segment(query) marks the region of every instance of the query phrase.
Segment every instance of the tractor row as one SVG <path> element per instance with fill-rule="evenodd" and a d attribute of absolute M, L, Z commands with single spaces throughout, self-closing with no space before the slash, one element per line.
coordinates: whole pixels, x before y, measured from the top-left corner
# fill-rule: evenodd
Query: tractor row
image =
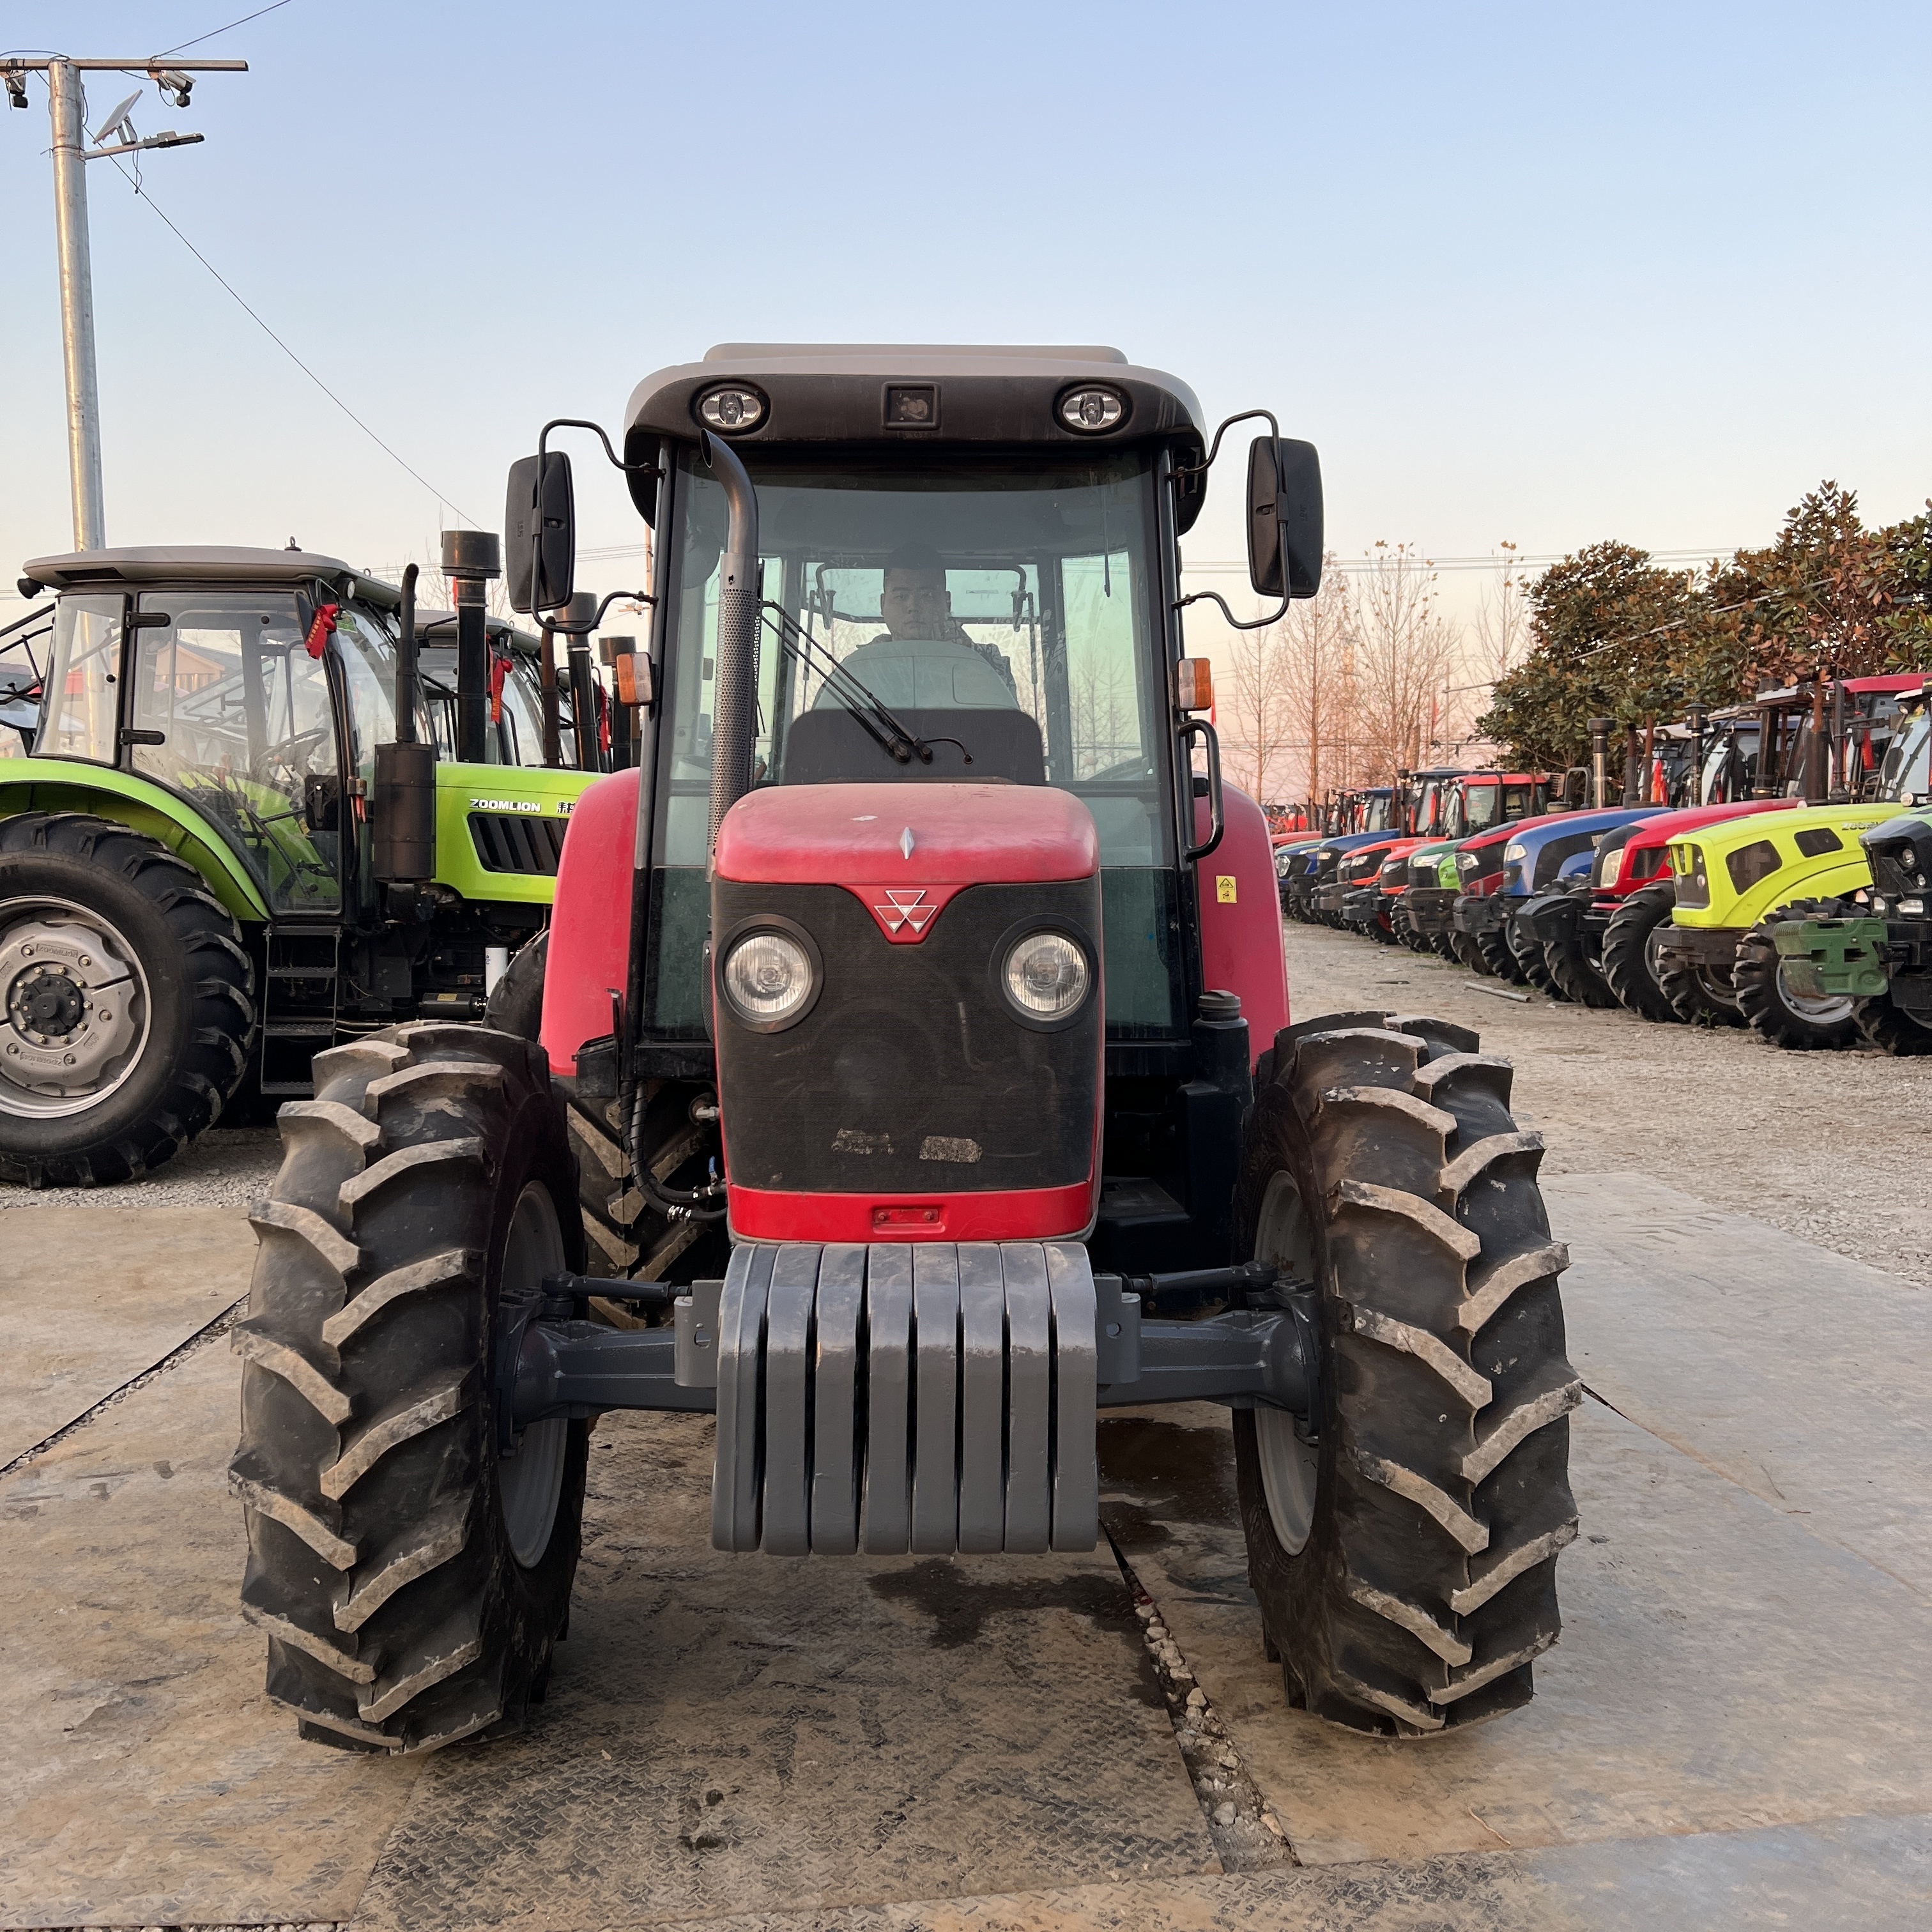
<path fill-rule="evenodd" d="M 1928 764 L 1932 729 L 1922 673 L 1768 693 L 1724 718 L 1700 766 L 1701 803 L 1646 803 L 1522 812 L 1473 836 L 1433 837 L 1394 828 L 1281 842 L 1276 851 L 1283 913 L 1460 962 L 1473 970 L 1586 1006 L 1624 1008 L 1648 1020 L 1750 1028 L 1785 1048 L 1832 1048 L 1864 1040 L 1892 1054 L 1932 1051 L 1931 932 L 1923 899 L 1932 862 Z"/>

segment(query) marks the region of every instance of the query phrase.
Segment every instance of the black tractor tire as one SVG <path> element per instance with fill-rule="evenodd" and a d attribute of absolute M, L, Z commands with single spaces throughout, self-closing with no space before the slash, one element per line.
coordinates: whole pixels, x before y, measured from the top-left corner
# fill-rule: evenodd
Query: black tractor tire
<path fill-rule="evenodd" d="M 1693 1024 L 1741 1028 L 1748 1024 L 1738 1005 L 1730 968 L 1687 964 L 1664 959 L 1659 961 L 1657 976 L 1660 988 L 1681 1020 Z"/>
<path fill-rule="evenodd" d="M 1602 945 L 1603 977 L 1617 999 L 1628 1010 L 1653 1022 L 1675 1024 L 1683 1018 L 1663 991 L 1654 953 L 1657 934 L 1669 923 L 1675 906 L 1674 883 L 1668 878 L 1630 893 L 1613 911 L 1606 924 Z"/>
<path fill-rule="evenodd" d="M 1399 943 L 1393 931 L 1382 916 L 1378 916 L 1366 922 L 1362 929 L 1373 942 L 1384 946 L 1392 946 Z"/>
<path fill-rule="evenodd" d="M 55 926 L 81 928 L 135 971 L 111 986 L 91 986 L 80 1028 L 116 1024 L 132 1032 L 125 1054 L 104 1063 L 98 1100 L 70 1112 L 49 1111 L 58 1100 L 13 1084 L 0 1070 L 0 1180 L 34 1188 L 107 1184 L 133 1180 L 171 1159 L 217 1121 L 243 1080 L 257 1020 L 254 968 L 236 920 L 208 889 L 202 875 L 155 838 L 92 814 L 26 812 L 0 821 L 0 960 L 10 950 L 8 935 L 50 916 Z M 0 972 L 0 1040 L 16 1058 L 35 1036 L 16 1031 L 17 1013 L 48 974 L 12 960 Z M 85 997 L 73 974 L 56 967 L 67 1003 Z M 135 1010 L 109 1000 L 118 986 L 128 987 Z"/>
<path fill-rule="evenodd" d="M 1858 1002 L 1855 1022 L 1860 1036 L 1868 1043 L 1894 1057 L 1915 1057 L 1932 1054 L 1932 1029 L 1898 1006 L 1888 996 L 1863 1000 Z"/>
<path fill-rule="evenodd" d="M 1538 1182 L 1540 1137 L 1518 1132 L 1509 1110 L 1510 1065 L 1478 1051 L 1473 1035 L 1427 1021 L 1350 1014 L 1286 1030 L 1245 1124 L 1237 1212 L 1241 1253 L 1273 1261 L 1319 1288 L 1318 1406 L 1312 1431 L 1280 1410 L 1236 1411 L 1233 1420 L 1240 1508 L 1268 1654 L 1280 1656 L 1289 1704 L 1363 1732 L 1412 1738 L 1483 1720 L 1525 1703 L 1532 1694 L 1532 1663 L 1559 1634 L 1554 1563 L 1577 1528 L 1568 1471 L 1569 1422 L 1582 1387 L 1568 1358 L 1558 1278 L 1568 1256 L 1551 1238 Z"/>
<path fill-rule="evenodd" d="M 281 1109 L 284 1163 L 254 1222 L 260 1242 L 246 1316 L 234 1331 L 243 1366 L 242 1436 L 230 1483 L 244 1505 L 249 1543 L 242 1610 L 268 1636 L 267 1694 L 296 1712 L 303 1737 L 346 1748 L 410 1754 L 515 1724 L 545 1690 L 554 1646 L 565 1630 L 579 1547 L 589 1424 L 556 1419 L 532 1425 L 507 1460 L 500 1454 L 494 1371 L 505 1298 L 534 1289 L 544 1274 L 584 1264 L 566 1130 L 540 1052 L 524 1041 L 482 1028 L 425 1022 L 392 1028 L 316 1056 L 316 1097 Z"/>
<path fill-rule="evenodd" d="M 1522 964 L 1508 944 L 1506 928 L 1498 926 L 1475 936 L 1474 946 L 1481 963 L 1480 970 L 1510 985 L 1524 985 L 1526 976 Z"/>
<path fill-rule="evenodd" d="M 1439 957 L 1453 963 L 1462 963 L 1456 948 L 1454 934 L 1447 932 L 1438 932 L 1427 935 L 1428 945 Z"/>
<path fill-rule="evenodd" d="M 704 1274 L 722 1276 L 729 1255 L 720 1220 L 672 1219 L 650 1203 L 634 1186 L 627 1126 L 614 1099 L 580 1096 L 567 1082 L 563 1088 L 570 1142 L 578 1177 L 578 1196 L 594 1272 L 640 1280 L 687 1281 Z M 691 1118 L 692 1102 L 708 1097 L 702 1083 L 663 1082 L 647 1091 L 644 1131 L 650 1166 L 658 1182 L 687 1190 L 702 1183 L 719 1144 L 716 1129 Z M 548 933 L 545 930 L 518 950 L 486 1004 L 486 1023 L 534 1042 L 539 1036 Z M 643 1325 L 614 1303 L 596 1302 L 597 1313 L 621 1326 Z"/>
<path fill-rule="evenodd" d="M 1519 983 L 1528 984 L 1553 999 L 1562 1000 L 1567 997 L 1556 984 L 1547 967 L 1542 944 L 1531 936 L 1519 920 L 1506 916 L 1502 931 L 1504 944 L 1519 970 Z"/>
<path fill-rule="evenodd" d="M 1856 917 L 1860 909 L 1843 902 L 1798 901 L 1774 910 L 1743 935 L 1738 943 L 1733 977 L 1740 1010 L 1746 1022 L 1763 1038 L 1788 1051 L 1832 1051 L 1849 1047 L 1857 1039 L 1856 1003 L 1847 996 L 1814 1001 L 1792 994 L 1786 986 L 1776 949 L 1774 927 L 1784 920 Z"/>
<path fill-rule="evenodd" d="M 1574 1004 L 1596 1010 L 1614 1009 L 1619 1003 L 1595 962 L 1591 959 L 1580 938 L 1573 936 L 1563 940 L 1544 940 L 1540 945 L 1546 973 L 1557 995 Z"/>

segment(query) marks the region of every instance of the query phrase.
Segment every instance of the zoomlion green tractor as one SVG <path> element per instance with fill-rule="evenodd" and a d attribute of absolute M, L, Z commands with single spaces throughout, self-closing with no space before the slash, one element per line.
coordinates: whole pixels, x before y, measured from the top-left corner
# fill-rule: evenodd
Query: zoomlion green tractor
<path fill-rule="evenodd" d="M 1855 1027 L 1866 1041 L 1890 1054 L 1912 1057 L 1932 1053 L 1932 921 L 1927 919 L 1928 884 L 1932 882 L 1932 716 L 1924 692 L 1901 703 L 1903 721 L 1886 753 L 1882 782 L 1901 811 L 1862 833 L 1859 840 L 1872 880 L 1864 907 L 1842 904 L 1819 908 L 1814 917 L 1780 922 L 1774 932 L 1781 977 L 1798 993 L 1816 1000 L 1852 1001 Z"/>
<path fill-rule="evenodd" d="M 440 760 L 416 688 L 412 569 L 400 591 L 327 556 L 229 547 L 112 549 L 43 558 L 27 564 L 22 594 L 55 593 L 50 632 L 36 658 L 39 721 L 28 754 L 0 760 L 0 1180 L 32 1186 L 120 1182 L 163 1162 L 237 1105 L 308 1096 L 314 1053 L 405 1018 L 482 1017 L 491 971 L 547 922 L 570 810 L 594 774 L 488 763 L 483 752 L 490 706 L 482 598 L 496 539 L 452 532 L 470 618 L 459 649 L 461 762 Z"/>
<path fill-rule="evenodd" d="M 1856 917 L 1874 881 L 1866 833 L 1931 796 L 1932 728 L 1928 723 L 1922 674 L 1847 682 L 1876 688 L 1895 719 L 1877 772 L 1862 786 L 1870 803 L 1814 806 L 1771 814 L 1757 814 L 1703 827 L 1671 846 L 1676 909 L 1658 939 L 1658 986 L 1684 1018 L 1750 1026 L 1777 1045 L 1796 1049 L 1847 1046 L 1859 1032 L 1855 1000 L 1882 990 L 1843 978 L 1844 968 L 1858 968 L 1860 934 L 1851 934 L 1852 958 L 1843 957 L 1845 919 Z M 1808 739 L 1810 782 L 1840 757 L 1814 722 Z M 1823 922 L 1814 944 L 1792 928 Z M 1791 783 L 1802 753 L 1786 756 L 1784 783 Z M 1834 962 L 1841 973 L 1821 977 L 1815 969 L 1821 959 Z"/>

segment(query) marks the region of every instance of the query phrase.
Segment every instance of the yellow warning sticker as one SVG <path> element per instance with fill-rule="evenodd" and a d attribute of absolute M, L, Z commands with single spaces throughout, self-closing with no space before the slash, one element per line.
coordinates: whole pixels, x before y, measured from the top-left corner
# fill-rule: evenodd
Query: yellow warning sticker
<path fill-rule="evenodd" d="M 1232 904 L 1238 902 L 1236 877 L 1230 875 L 1217 875 L 1216 880 L 1216 902 L 1220 904 Z"/>

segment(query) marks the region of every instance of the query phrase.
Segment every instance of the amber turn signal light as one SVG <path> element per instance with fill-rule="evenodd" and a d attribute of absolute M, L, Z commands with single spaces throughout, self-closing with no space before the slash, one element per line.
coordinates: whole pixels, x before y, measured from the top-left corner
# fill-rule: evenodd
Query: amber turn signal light
<path fill-rule="evenodd" d="M 1201 711 L 1212 709 L 1214 702 L 1210 662 L 1203 657 L 1179 660 L 1176 671 L 1176 708 L 1185 711 Z"/>

